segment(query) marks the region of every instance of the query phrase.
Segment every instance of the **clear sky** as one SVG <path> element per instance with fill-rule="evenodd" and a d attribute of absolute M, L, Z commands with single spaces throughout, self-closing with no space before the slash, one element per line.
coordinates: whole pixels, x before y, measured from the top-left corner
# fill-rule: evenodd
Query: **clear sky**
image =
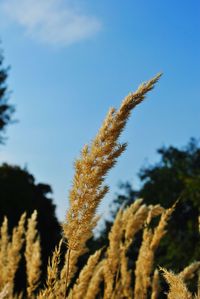
<path fill-rule="evenodd" d="M 0 35 L 5 57 L 5 63 L 11 67 L 8 83 L 12 92 L 10 100 L 16 107 L 15 118 L 20 121 L 7 129 L 8 142 L 0 148 L 0 162 L 6 161 L 10 163 L 28 167 L 29 171 L 35 176 L 37 182 L 49 183 L 53 189 L 53 196 L 59 218 L 63 220 L 68 204 L 68 193 L 73 177 L 73 163 L 83 145 L 91 140 L 96 133 L 110 105 L 118 107 L 121 101 L 130 91 L 134 91 L 141 82 L 149 79 L 161 70 L 165 74 L 144 103 L 136 108 L 122 136 L 122 141 L 128 141 L 128 149 L 120 158 L 117 165 L 109 174 L 107 181 L 111 189 L 100 209 L 100 213 L 106 213 L 108 204 L 117 190 L 118 181 L 128 181 L 138 185 L 137 174 L 141 166 L 158 161 L 156 149 L 164 145 L 184 146 L 191 136 L 199 138 L 200 132 L 200 0 L 163 1 L 157 0 L 96 1 L 89 0 L 0 0 Z"/>

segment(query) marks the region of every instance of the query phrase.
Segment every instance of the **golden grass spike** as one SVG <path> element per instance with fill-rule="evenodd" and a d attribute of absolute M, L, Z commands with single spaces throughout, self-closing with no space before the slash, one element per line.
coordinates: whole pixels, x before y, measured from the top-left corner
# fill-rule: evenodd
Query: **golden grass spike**
<path fill-rule="evenodd" d="M 153 267 L 155 252 L 163 236 L 165 235 L 167 222 L 172 213 L 174 209 L 175 205 L 173 205 L 172 208 L 166 209 L 168 210 L 163 210 L 158 226 L 155 229 L 153 233 L 148 227 L 144 229 L 143 235 L 143 239 L 142 244 L 140 248 L 138 258 L 136 262 L 135 277 L 135 285 L 134 294 L 135 298 L 147 299 L 147 291 L 151 284 L 151 278 L 150 278 Z M 152 206 L 149 211 L 150 217 L 148 214 L 147 220 L 149 224 L 149 219 L 152 219 L 153 216 L 157 216 L 161 211 L 161 207 L 155 206 L 155 211 L 153 212 L 154 208 Z M 158 207 L 158 210 L 155 214 L 155 212 Z"/>
<path fill-rule="evenodd" d="M 179 275 L 176 275 L 172 272 L 170 272 L 165 269 L 161 268 L 161 269 L 163 272 L 164 277 L 168 283 L 169 285 L 168 299 L 192 299 L 192 295 L 191 294 L 188 290 L 182 279 Z"/>
<path fill-rule="evenodd" d="M 15 275 L 18 268 L 21 257 L 21 250 L 24 243 L 24 241 L 25 227 L 24 227 L 26 219 L 26 213 L 23 213 L 20 219 L 17 227 L 13 229 L 12 238 L 8 251 L 8 264 L 6 269 L 7 275 L 5 276 L 7 276 L 6 280 L 9 285 L 9 291 L 11 295 L 13 292 Z"/>
<path fill-rule="evenodd" d="M 40 292 L 39 296 L 38 294 L 38 299 L 46 299 L 55 298 L 55 294 L 57 293 L 57 284 L 59 280 L 59 270 L 60 258 L 61 248 L 63 240 L 61 239 L 58 246 L 56 246 L 51 259 L 50 258 L 48 264 L 47 269 L 47 273 L 46 288 Z"/>
<path fill-rule="evenodd" d="M 147 225 L 150 223 L 153 218 L 158 216 L 162 214 L 163 213 L 165 209 L 161 206 L 158 204 L 156 205 L 150 205 L 148 206 L 149 210 L 147 221 L 146 220 Z"/>
<path fill-rule="evenodd" d="M 141 245 L 136 263 L 135 274 L 134 299 L 135 298 L 146 299 L 147 297 L 147 291 L 150 285 L 151 285 L 150 276 L 152 269 L 154 257 L 154 252 L 150 249 L 150 245 L 152 241 L 153 236 L 152 231 L 145 228 L 143 232 L 143 240 Z"/>
<path fill-rule="evenodd" d="M 122 245 L 121 243 L 120 254 L 120 276 L 121 274 L 120 280 L 122 289 L 121 292 L 121 296 L 123 293 L 123 298 L 131 299 L 132 297 L 131 279 L 131 272 L 128 268 L 128 259 L 126 255 L 126 250 L 127 250 L 124 244 Z"/>
<path fill-rule="evenodd" d="M 9 299 L 23 299 L 24 297 L 22 292 L 18 294 L 16 294 L 11 298 Z"/>
<path fill-rule="evenodd" d="M 122 213 L 123 213 L 120 209 L 116 217 L 109 234 L 109 246 L 107 250 L 105 262 L 104 260 L 104 276 L 105 284 L 104 299 L 110 299 L 113 292 L 115 280 L 116 280 L 116 275 L 119 270 L 120 262 L 120 244 L 122 237 L 123 230 L 122 219 Z"/>
<path fill-rule="evenodd" d="M 7 283 L 3 288 L 0 293 L 0 299 L 2 299 L 6 298 L 9 293 L 9 286 Z"/>
<path fill-rule="evenodd" d="M 28 221 L 28 228 L 26 234 L 26 244 L 25 255 L 26 263 L 27 281 L 28 285 L 27 286 L 27 290 L 28 298 L 32 298 L 31 297 L 38 286 L 41 272 L 40 270 L 41 264 L 41 255 L 40 240 L 38 234 L 37 227 L 36 229 L 37 223 L 37 213 L 35 210 Z"/>
<path fill-rule="evenodd" d="M 1 271 L 0 280 L 0 290 L 5 286 L 6 282 L 6 278 L 7 274 L 6 272 L 8 260 L 8 257 L 7 252 L 8 254 L 9 238 L 10 240 L 8 233 L 8 221 L 7 217 L 4 217 L 4 220 L 1 227 L 0 232 L 0 267 Z"/>
<path fill-rule="evenodd" d="M 90 256 L 87 262 L 87 263 L 81 271 L 79 275 L 79 277 L 72 290 L 73 298 L 74 299 L 76 299 L 85 298 L 85 294 L 87 293 L 88 286 L 91 279 L 95 270 L 97 264 L 99 260 L 101 254 L 101 250 L 97 250 L 94 254 Z"/>
<path fill-rule="evenodd" d="M 195 273 L 196 272 L 200 270 L 200 262 L 193 262 L 193 263 L 183 269 L 179 274 L 179 275 L 183 281 L 186 281 L 192 279 L 194 277 Z"/>
<path fill-rule="evenodd" d="M 99 262 L 95 269 L 95 270 L 88 286 L 86 294 L 84 298 L 85 299 L 92 299 L 96 298 L 100 291 L 100 284 L 103 280 L 103 265 L 104 261 L 100 261 L 102 262 Z"/>
<path fill-rule="evenodd" d="M 155 252 L 162 238 L 166 233 L 166 227 L 169 219 L 175 208 L 176 204 L 176 202 L 172 207 L 166 210 L 161 214 L 161 218 L 158 225 L 155 229 L 151 244 L 150 246 L 153 251 Z"/>
<path fill-rule="evenodd" d="M 145 205 L 141 205 L 138 209 L 138 210 L 134 212 L 135 203 L 137 203 L 137 201 L 136 201 L 129 207 L 124 211 L 123 216 L 123 221 L 125 224 L 125 238 L 126 242 L 129 246 L 130 242 L 132 242 L 134 238 L 136 233 L 143 228 L 144 224 L 148 214 L 148 207 Z"/>
<path fill-rule="evenodd" d="M 118 139 L 125 126 L 132 109 L 144 99 L 147 92 L 151 90 L 162 74 L 159 74 L 146 83 L 142 84 L 135 93 L 132 93 L 124 99 L 118 111 L 112 108 L 109 112 L 102 126 L 90 146 L 86 145 L 83 149 L 80 157 L 75 163 L 75 173 L 72 186 L 69 197 L 70 203 L 70 207 L 66 216 L 66 221 L 63 226 L 64 235 L 68 242 L 68 246 L 71 251 L 71 258 L 74 264 L 70 261 L 72 271 L 74 271 L 74 267 L 80 254 L 86 250 L 86 241 L 90 238 L 93 227 L 94 229 L 93 219 L 97 208 L 101 200 L 109 189 L 102 185 L 108 171 L 113 167 L 117 160 L 117 159 L 126 148 L 126 144 L 122 144 L 118 143 Z M 70 273 L 70 278 L 75 273 Z"/>
<path fill-rule="evenodd" d="M 160 291 L 159 275 L 159 273 L 158 269 L 155 269 L 153 277 L 152 286 L 152 288 L 151 299 L 158 299 L 158 298 Z"/>

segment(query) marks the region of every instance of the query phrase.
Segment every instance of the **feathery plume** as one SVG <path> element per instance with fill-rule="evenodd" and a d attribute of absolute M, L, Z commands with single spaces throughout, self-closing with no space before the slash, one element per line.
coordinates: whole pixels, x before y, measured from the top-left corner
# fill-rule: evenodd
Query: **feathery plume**
<path fill-rule="evenodd" d="M 61 239 L 58 246 L 56 246 L 55 250 L 54 250 L 52 258 L 50 259 L 49 260 L 47 268 L 47 273 L 46 288 L 40 292 L 39 296 L 38 294 L 38 299 L 51 299 L 55 298 L 58 290 L 56 289 L 59 279 L 59 271 L 58 267 L 60 263 L 60 258 L 61 248 L 63 240 Z"/>
<path fill-rule="evenodd" d="M 162 213 L 161 218 L 158 225 L 155 229 L 151 244 L 150 246 L 153 251 L 155 252 L 162 238 L 166 233 L 167 232 L 165 228 L 166 228 L 168 221 L 175 208 L 176 204 L 176 202 L 172 207 L 166 210 Z"/>
<path fill-rule="evenodd" d="M 132 297 L 131 280 L 131 272 L 128 268 L 128 259 L 126 255 L 126 248 L 124 244 L 122 245 L 121 243 L 120 258 L 120 275 L 121 273 L 120 279 L 122 290 L 121 294 L 122 293 L 124 297 L 122 298 L 126 298 L 131 299 Z"/>
<path fill-rule="evenodd" d="M 94 224 L 93 220 L 97 208 L 100 202 L 108 190 L 108 187 L 103 185 L 107 172 L 114 166 L 118 158 L 126 148 L 126 144 L 122 144 L 118 143 L 118 139 L 123 130 L 130 115 L 132 109 L 141 102 L 142 102 L 145 97 L 146 93 L 153 89 L 154 85 L 159 79 L 162 74 L 159 74 L 146 83 L 142 84 L 135 93 L 129 94 L 123 101 L 118 111 L 111 107 L 102 126 L 90 146 L 85 145 L 81 153 L 81 157 L 75 161 L 75 173 L 72 187 L 69 195 L 70 207 L 66 216 L 66 221 L 63 226 L 64 235 L 68 242 L 68 246 L 71 251 L 71 257 L 73 261 L 73 265 L 70 259 L 70 264 L 71 272 L 69 276 L 72 277 L 75 271 L 75 265 L 80 254 L 85 252 L 86 248 L 86 241 L 90 238 Z"/>
<path fill-rule="evenodd" d="M 6 298 L 9 293 L 9 289 L 8 284 L 6 284 L 0 293 L 0 299 L 2 299 Z"/>
<path fill-rule="evenodd" d="M 135 210 L 135 204 L 137 204 L 137 201 L 135 201 L 132 205 L 125 210 L 123 214 L 123 221 L 125 224 L 125 239 L 128 244 L 129 245 L 132 240 L 133 240 L 135 235 L 139 230 L 143 228 L 144 224 L 148 214 L 148 208 L 146 205 L 142 205 L 138 207 L 138 210 Z"/>
<path fill-rule="evenodd" d="M 158 299 L 158 298 L 160 291 L 159 277 L 159 273 L 158 269 L 155 269 L 153 277 L 152 286 L 152 288 L 151 299 Z"/>
<path fill-rule="evenodd" d="M 88 286 L 86 294 L 84 298 L 85 299 L 92 299 L 96 298 L 97 295 L 100 291 L 100 284 L 103 280 L 103 265 L 104 261 L 100 261 L 102 262 L 99 262 L 95 269 L 95 270 Z"/>
<path fill-rule="evenodd" d="M 122 224 L 122 210 L 119 210 L 116 217 L 109 234 L 109 246 L 107 250 L 105 262 L 104 260 L 104 276 L 105 284 L 104 299 L 110 299 L 112 294 L 116 277 L 116 275 L 119 269 L 120 261 L 120 244 L 122 236 L 123 231 L 122 230 L 123 225 Z"/>
<path fill-rule="evenodd" d="M 187 288 L 182 279 L 180 276 L 181 275 L 176 275 L 172 272 L 170 272 L 165 269 L 161 268 L 162 271 L 165 278 L 169 285 L 168 299 L 192 299 L 192 295 L 191 294 L 187 289 Z"/>
<path fill-rule="evenodd" d="M 148 226 L 153 218 L 158 216 L 162 214 L 163 213 L 165 209 L 161 206 L 158 204 L 156 205 L 150 205 L 148 206 L 149 210 L 148 217 L 146 221 L 146 223 Z"/>
<path fill-rule="evenodd" d="M 166 232 L 166 226 L 169 219 L 176 205 L 173 205 L 172 207 L 166 210 L 159 206 L 155 206 L 155 210 L 153 207 L 150 207 L 149 214 L 151 214 L 147 216 L 147 225 L 153 216 L 157 216 L 162 211 L 161 217 L 158 226 L 154 230 L 154 232 L 150 229 L 148 227 L 144 229 L 143 234 L 143 239 L 142 244 L 140 248 L 138 258 L 136 262 L 135 277 L 135 283 L 134 294 L 135 298 L 147 299 L 147 291 L 151 284 L 151 278 L 150 278 L 153 267 L 155 252 L 162 238 Z"/>
<path fill-rule="evenodd" d="M 26 217 L 26 213 L 23 213 L 19 221 L 18 226 L 13 229 L 12 238 L 8 248 L 8 254 L 7 252 L 8 258 L 8 263 L 6 269 L 6 282 L 8 283 L 9 287 L 9 292 L 12 294 L 14 286 L 14 280 L 16 272 L 18 268 L 21 257 L 21 249 L 24 243 L 24 239 L 25 227 L 24 228 Z"/>
<path fill-rule="evenodd" d="M 194 276 L 196 271 L 197 272 L 200 268 L 200 262 L 193 262 L 193 263 L 183 269 L 179 274 L 179 275 L 183 281 L 186 281 L 192 279 Z"/>
<path fill-rule="evenodd" d="M 6 279 L 6 270 L 8 261 L 8 257 L 7 255 L 9 243 L 8 226 L 8 221 L 7 217 L 4 217 L 4 220 L 1 227 L 0 232 L 1 236 L 0 234 L 0 267 L 1 271 L 0 280 L 0 290 L 4 287 Z"/>
<path fill-rule="evenodd" d="M 150 245 L 152 241 L 153 235 L 151 230 L 146 228 L 145 228 L 143 232 L 143 238 L 136 263 L 135 274 L 134 299 L 135 298 L 146 299 L 147 297 L 147 291 L 149 287 L 151 284 L 150 280 L 150 276 L 152 269 L 154 256 L 154 252 L 150 249 Z"/>
<path fill-rule="evenodd" d="M 94 272 L 96 266 L 99 260 L 101 254 L 101 250 L 97 250 L 94 254 L 90 256 L 87 262 L 87 263 L 81 271 L 77 282 L 72 289 L 73 299 L 76 299 L 85 298 L 85 295 L 87 291 L 89 283 Z"/>
<path fill-rule="evenodd" d="M 31 298 L 39 283 L 40 276 L 41 270 L 40 272 L 41 260 L 41 254 L 40 241 L 36 227 L 37 225 L 37 211 L 36 212 L 35 210 L 28 221 L 28 228 L 26 234 L 26 245 L 25 254 L 26 264 L 27 280 L 28 284 L 27 289 L 28 297 Z"/>

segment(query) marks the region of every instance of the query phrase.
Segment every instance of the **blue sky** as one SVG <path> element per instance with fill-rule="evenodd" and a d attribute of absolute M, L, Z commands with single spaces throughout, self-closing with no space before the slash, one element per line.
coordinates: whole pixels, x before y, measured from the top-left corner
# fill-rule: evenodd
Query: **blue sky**
<path fill-rule="evenodd" d="M 96 133 L 107 111 L 110 106 L 118 107 L 121 101 L 130 91 L 134 91 L 141 82 L 149 79 L 161 70 L 164 75 L 154 90 L 148 96 L 147 100 L 134 111 L 121 139 L 128 142 L 128 149 L 120 158 L 115 168 L 109 173 L 107 181 L 111 189 L 99 210 L 103 215 L 107 213 L 109 203 L 118 189 L 117 185 L 119 181 L 129 181 L 136 185 L 138 184 L 137 174 L 141 166 L 158 161 L 156 149 L 164 145 L 184 146 L 191 136 L 199 138 L 200 106 L 200 4 L 199 0 L 189 1 L 129 0 L 125 1 L 59 0 L 0 0 L 0 34 L 5 56 L 5 63 L 11 65 L 11 69 L 8 84 L 12 92 L 10 100 L 16 107 L 15 118 L 20 121 L 7 129 L 8 140 L 6 146 L 0 147 L 0 162 L 6 161 L 10 163 L 28 167 L 29 171 L 35 176 L 37 182 L 49 183 L 53 189 L 53 197 L 56 204 L 58 217 L 63 220 L 68 204 L 68 193 L 73 177 L 73 163 L 83 145 L 91 140 Z"/>

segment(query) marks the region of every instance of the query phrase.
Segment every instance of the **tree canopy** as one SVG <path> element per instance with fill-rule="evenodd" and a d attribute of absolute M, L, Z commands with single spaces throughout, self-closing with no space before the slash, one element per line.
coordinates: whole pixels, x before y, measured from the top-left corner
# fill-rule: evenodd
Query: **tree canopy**
<path fill-rule="evenodd" d="M 160 204 L 165 207 L 171 207 L 177 199 L 179 201 L 168 225 L 168 231 L 157 253 L 157 263 L 167 268 L 179 271 L 186 265 L 197 259 L 200 255 L 200 247 L 198 229 L 198 217 L 200 214 L 200 149 L 196 140 L 191 139 L 187 146 L 181 149 L 172 146 L 165 148 L 164 147 L 158 150 L 160 157 L 160 161 L 153 165 L 144 167 L 140 170 L 139 175 L 142 185 L 141 190 L 135 190 L 129 182 L 121 184 L 121 189 L 123 193 L 118 195 L 114 201 L 115 213 L 120 207 L 124 207 L 131 204 L 138 197 L 143 198 L 145 203 L 150 204 Z M 106 241 L 107 229 L 101 234 L 101 243 Z"/>
<path fill-rule="evenodd" d="M 36 209 L 38 213 L 38 225 L 37 227 L 40 235 L 42 252 L 43 268 L 43 272 L 46 270 L 47 260 L 49 256 L 51 256 L 55 246 L 59 241 L 61 237 L 60 232 L 61 232 L 60 225 L 56 217 L 55 210 L 55 206 L 49 196 L 52 192 L 50 185 L 40 183 L 36 183 L 34 177 L 25 169 L 23 169 L 18 166 L 14 166 L 6 164 L 0 165 L 0 223 L 2 223 L 4 216 L 7 216 L 9 223 L 9 230 L 11 231 L 15 225 L 16 226 L 21 215 L 26 212 L 28 218 Z M 19 279 L 20 283 L 24 279 Z"/>
<path fill-rule="evenodd" d="M 2 143 L 5 141 L 5 137 L 4 135 L 6 126 L 10 123 L 12 122 L 12 117 L 13 113 L 15 110 L 13 105 L 11 105 L 8 103 L 9 95 L 7 84 L 7 80 L 9 68 L 8 67 L 4 67 L 4 58 L 2 50 L 0 48 L 0 143 Z"/>

